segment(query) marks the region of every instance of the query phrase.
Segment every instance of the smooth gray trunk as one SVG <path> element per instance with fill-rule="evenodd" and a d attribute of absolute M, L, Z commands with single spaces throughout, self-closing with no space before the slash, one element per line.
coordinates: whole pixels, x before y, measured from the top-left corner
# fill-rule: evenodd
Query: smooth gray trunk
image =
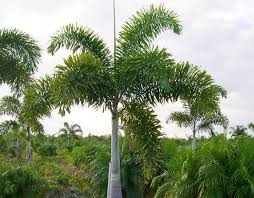
<path fill-rule="evenodd" d="M 194 122 L 193 129 L 193 134 L 192 147 L 192 151 L 195 152 L 196 148 L 196 122 Z"/>
<path fill-rule="evenodd" d="M 31 159 L 31 149 L 30 142 L 31 136 L 30 131 L 30 127 L 27 127 L 27 151 L 26 158 L 29 162 Z"/>
<path fill-rule="evenodd" d="M 110 198 L 122 198 L 121 182 L 120 173 L 120 162 L 119 143 L 119 138 L 118 134 L 119 126 L 119 120 L 117 106 L 117 102 L 113 107 L 112 112 L 111 110 L 112 116 L 112 127 L 111 146 L 111 165 L 109 171 L 111 171 L 111 173 L 109 173 L 110 177 L 108 181 L 109 181 L 108 188 L 108 193 L 107 197 Z"/>
<path fill-rule="evenodd" d="M 117 112 L 117 107 L 114 107 L 113 111 L 112 112 L 112 131 L 111 148 L 111 155 L 112 169 L 112 173 L 115 174 L 120 174 L 120 165 L 119 148 L 119 141 L 118 132 L 119 124 L 119 120 Z"/>
<path fill-rule="evenodd" d="M 17 128 L 16 133 L 16 158 L 19 159 L 19 131 Z"/>

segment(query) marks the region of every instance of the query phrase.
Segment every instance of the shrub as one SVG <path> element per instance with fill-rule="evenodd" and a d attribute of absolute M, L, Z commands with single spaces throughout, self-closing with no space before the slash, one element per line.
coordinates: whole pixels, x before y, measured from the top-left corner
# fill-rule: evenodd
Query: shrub
<path fill-rule="evenodd" d="M 38 153 L 43 156 L 50 157 L 48 156 L 53 156 L 57 154 L 57 147 L 53 144 L 49 144 L 48 143 L 41 145 L 38 149 Z"/>
<path fill-rule="evenodd" d="M 0 174 L 0 194 L 4 197 L 36 197 L 43 197 L 45 190 L 47 186 L 45 180 L 42 179 L 35 175 L 34 174 L 31 170 L 22 168 L 17 168 L 15 169 L 9 169 L 9 170 L 5 172 Z"/>

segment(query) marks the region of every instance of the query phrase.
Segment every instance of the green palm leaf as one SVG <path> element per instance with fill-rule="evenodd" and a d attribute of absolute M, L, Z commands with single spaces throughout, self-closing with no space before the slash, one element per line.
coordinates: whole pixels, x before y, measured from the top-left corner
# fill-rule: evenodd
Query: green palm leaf
<path fill-rule="evenodd" d="M 37 69 L 37 65 L 39 62 L 40 56 L 40 49 L 35 40 L 33 39 L 27 34 L 16 29 L 1 29 L 0 32 L 0 83 L 5 83 L 9 84 L 14 91 L 19 91 L 23 90 L 25 84 L 29 82 L 30 77 Z"/>
<path fill-rule="evenodd" d="M 103 40 L 96 34 L 91 30 L 88 28 L 76 25 L 70 24 L 69 25 L 62 27 L 62 29 L 57 32 L 53 37 L 52 35 L 52 39 L 51 43 L 48 48 L 48 52 L 52 54 L 52 55 L 61 48 L 65 47 L 66 48 L 70 50 L 74 53 L 78 51 L 78 50 L 82 52 L 88 53 L 89 52 L 93 54 L 94 56 L 102 61 L 104 66 L 110 66 L 112 57 L 111 58 L 110 52 Z"/>

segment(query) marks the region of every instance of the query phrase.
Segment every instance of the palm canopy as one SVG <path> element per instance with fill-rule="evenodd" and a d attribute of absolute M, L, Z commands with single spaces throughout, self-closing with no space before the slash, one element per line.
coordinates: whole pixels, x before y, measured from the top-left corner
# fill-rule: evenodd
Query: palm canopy
<path fill-rule="evenodd" d="M 29 81 L 31 76 L 37 69 L 37 65 L 39 61 L 40 57 L 40 49 L 35 40 L 28 35 L 28 34 L 23 32 L 16 29 L 0 29 L 0 84 L 5 83 L 11 86 L 12 90 L 20 92 Z"/>
<path fill-rule="evenodd" d="M 103 106 L 111 110 L 119 102 L 136 100 L 153 104 L 170 100 L 175 101 L 178 97 L 187 98 L 202 98 L 203 95 L 210 95 L 212 100 L 216 100 L 220 99 L 214 93 L 221 88 L 213 83 L 213 79 L 205 71 L 201 71 L 199 67 L 194 66 L 188 63 L 182 63 L 176 64 L 170 54 L 164 49 L 160 49 L 156 46 L 153 46 L 152 41 L 162 32 L 169 29 L 178 35 L 182 28 L 176 14 L 162 6 L 150 6 L 149 8 L 140 11 L 129 20 L 124 26 L 117 39 L 115 62 L 112 60 L 112 56 L 108 47 L 100 37 L 88 28 L 72 24 L 65 26 L 53 36 L 48 51 L 53 54 L 57 52 L 60 48 L 66 48 L 72 51 L 74 54 L 65 59 L 64 64 L 57 66 L 53 85 L 53 96 L 54 104 L 59 108 L 62 114 L 74 104 L 82 103 L 86 102 L 90 105 L 97 107 Z"/>
<path fill-rule="evenodd" d="M 22 124 L 20 116 L 22 105 L 18 98 L 14 96 L 4 96 L 0 101 L 0 115 L 6 115 L 11 116 L 15 118 L 15 120 L 7 120 L 0 123 L 0 133 L 3 134 L 8 132 L 11 130 L 16 130 L 24 125 Z"/>
<path fill-rule="evenodd" d="M 248 128 L 252 130 L 253 132 L 254 130 L 254 123 L 249 123 L 248 126 Z"/>
<path fill-rule="evenodd" d="M 12 117 L 16 119 L 14 120 L 8 120 L 1 123 L 1 127 L 4 129 L 5 128 L 14 128 L 18 126 L 23 126 L 27 125 L 31 127 L 32 129 L 32 131 L 43 131 L 43 127 L 38 120 L 34 121 L 32 125 L 29 125 L 23 116 L 24 106 L 23 104 L 16 96 L 12 95 L 10 96 L 5 96 L 1 98 L 0 103 L 0 115 L 7 115 Z"/>
<path fill-rule="evenodd" d="M 52 105 L 51 104 L 50 97 L 49 97 L 51 93 L 50 90 L 50 85 L 51 79 L 48 77 L 43 78 L 45 79 L 40 79 L 36 81 L 34 81 L 27 86 L 24 93 L 25 93 L 23 101 L 23 105 L 21 115 L 23 120 L 36 131 L 42 129 L 42 125 L 40 123 L 41 118 L 44 116 L 49 116 L 51 112 Z"/>
<path fill-rule="evenodd" d="M 17 118 L 15 119 L 19 119 L 20 114 L 22 109 L 22 105 L 18 98 L 14 96 L 4 96 L 0 101 L 0 115 L 7 115 Z"/>
<path fill-rule="evenodd" d="M 180 127 L 185 127 L 185 128 L 189 127 L 193 130 L 198 131 L 206 131 L 210 132 L 213 137 L 214 135 L 214 125 L 221 126 L 225 129 L 228 127 L 229 122 L 227 117 L 223 115 L 220 111 L 210 114 L 203 114 L 196 115 L 198 114 L 192 114 L 191 111 L 186 110 L 182 112 L 172 112 L 168 118 L 167 122 L 170 121 L 174 122 Z"/>
<path fill-rule="evenodd" d="M 244 126 L 242 125 L 238 125 L 235 127 L 230 127 L 231 132 L 230 130 L 230 132 L 232 136 L 233 137 L 242 136 L 246 136 L 248 135 L 247 130 L 248 129 Z"/>
<path fill-rule="evenodd" d="M 83 132 L 80 126 L 77 124 L 70 125 L 69 123 L 65 122 L 64 123 L 64 128 L 62 128 L 59 130 L 59 134 L 61 134 L 61 133 L 65 135 L 66 136 L 70 137 L 74 137 L 77 136 L 78 133 L 82 135 L 83 133 Z"/>

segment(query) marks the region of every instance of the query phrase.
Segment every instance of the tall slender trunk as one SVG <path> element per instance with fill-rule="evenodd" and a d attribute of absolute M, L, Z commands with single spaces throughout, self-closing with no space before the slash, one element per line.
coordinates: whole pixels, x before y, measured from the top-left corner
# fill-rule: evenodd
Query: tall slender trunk
<path fill-rule="evenodd" d="M 122 198 L 121 182 L 120 175 L 120 162 L 119 143 L 119 138 L 118 134 L 119 126 L 119 121 L 118 112 L 117 103 L 115 103 L 111 112 L 112 114 L 112 127 L 111 146 L 111 174 L 109 174 L 111 178 L 109 179 L 110 185 L 109 183 L 108 194 L 108 198 Z"/>
<path fill-rule="evenodd" d="M 211 136 L 214 137 L 215 137 L 215 131 L 214 133 L 213 129 L 210 129 Z"/>
<path fill-rule="evenodd" d="M 16 129 L 16 158 L 19 159 L 19 129 Z"/>
<path fill-rule="evenodd" d="M 196 122 L 194 122 L 193 127 L 193 134 L 192 147 L 192 151 L 195 152 L 196 148 Z"/>
<path fill-rule="evenodd" d="M 27 151 L 26 158 L 29 162 L 31 159 L 31 147 L 30 143 L 31 137 L 30 128 L 28 125 L 27 130 Z"/>
<path fill-rule="evenodd" d="M 117 110 L 117 105 L 116 105 L 113 110 L 112 113 L 112 131 L 111 148 L 111 156 L 112 168 L 112 172 L 115 174 L 120 174 L 120 165 L 119 148 L 119 139 L 118 135 L 119 121 Z"/>

